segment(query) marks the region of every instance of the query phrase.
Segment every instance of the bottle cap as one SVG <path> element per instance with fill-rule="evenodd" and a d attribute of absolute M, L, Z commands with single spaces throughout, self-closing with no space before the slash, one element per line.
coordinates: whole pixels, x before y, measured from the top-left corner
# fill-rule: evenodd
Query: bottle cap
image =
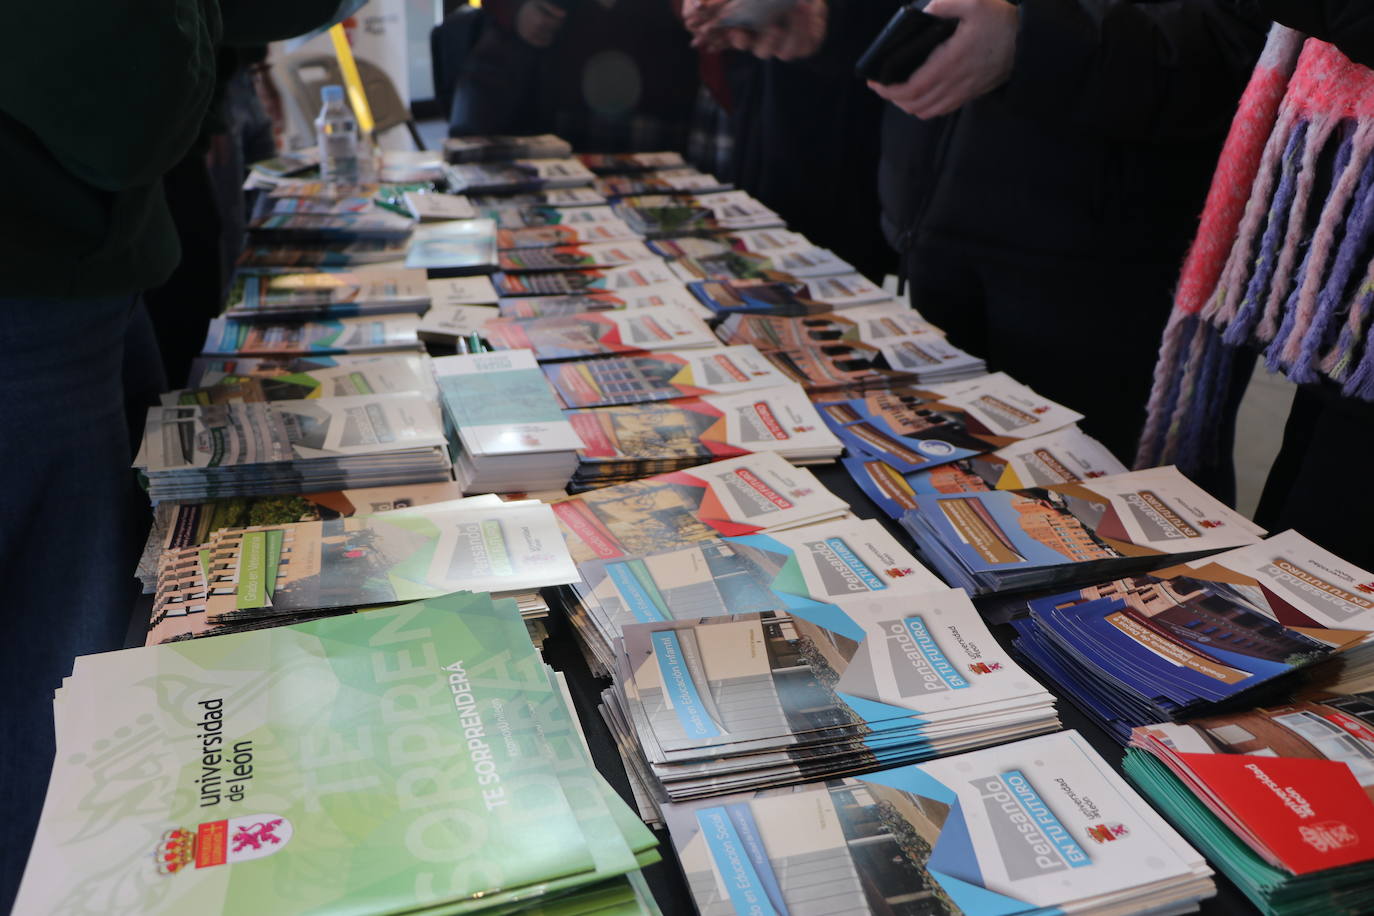
<path fill-rule="evenodd" d="M 322 87 L 321 92 L 321 98 L 323 103 L 340 102 L 344 101 L 344 94 L 343 87 L 336 85 L 327 85 Z"/>

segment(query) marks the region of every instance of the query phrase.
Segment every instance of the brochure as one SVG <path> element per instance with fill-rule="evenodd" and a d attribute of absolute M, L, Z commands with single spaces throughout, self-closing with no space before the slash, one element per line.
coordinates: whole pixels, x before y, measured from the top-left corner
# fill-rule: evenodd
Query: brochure
<path fill-rule="evenodd" d="M 566 406 L 574 408 L 638 403 L 758 389 L 788 383 L 788 379 L 751 346 L 681 351 L 665 351 L 637 356 L 630 355 L 544 366 L 543 371 Z"/>
<path fill-rule="evenodd" d="M 542 362 L 658 350 L 702 348 L 718 349 L 718 341 L 704 322 L 692 312 L 673 305 L 628 310 L 592 311 L 558 317 L 519 319 L 496 319 L 488 323 L 483 332 L 488 342 L 498 349 L 529 349 Z"/>

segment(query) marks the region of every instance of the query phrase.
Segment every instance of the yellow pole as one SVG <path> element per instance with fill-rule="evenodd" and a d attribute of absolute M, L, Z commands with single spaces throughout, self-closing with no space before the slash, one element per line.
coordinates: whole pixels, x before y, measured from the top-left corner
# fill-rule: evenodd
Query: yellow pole
<path fill-rule="evenodd" d="M 336 24 L 330 28 L 329 32 L 344 81 L 347 93 L 360 129 L 364 137 L 371 137 L 375 124 L 354 57 L 342 24 Z"/>

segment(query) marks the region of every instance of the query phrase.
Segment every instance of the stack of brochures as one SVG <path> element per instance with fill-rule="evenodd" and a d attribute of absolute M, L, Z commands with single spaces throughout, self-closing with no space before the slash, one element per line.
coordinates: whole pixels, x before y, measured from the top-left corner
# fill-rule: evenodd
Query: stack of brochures
<path fill-rule="evenodd" d="M 717 315 L 749 314 L 786 317 L 815 316 L 851 306 L 882 303 L 892 298 L 880 287 L 858 274 L 841 274 L 803 281 L 794 278 L 776 279 L 705 280 L 688 283 L 688 287 L 701 303 Z"/>
<path fill-rule="evenodd" d="M 469 197 L 475 208 L 490 218 L 497 218 L 498 214 L 492 211 L 505 211 L 532 208 L 556 207 L 563 208 L 590 207 L 604 207 L 608 205 L 607 199 L 589 186 L 581 187 L 555 188 L 515 193 L 486 193 Z"/>
<path fill-rule="evenodd" d="M 411 314 L 393 314 L 373 317 L 344 317 L 292 322 L 278 322 L 218 316 L 210 321 L 202 351 L 205 355 L 255 355 L 373 353 L 392 350 L 418 350 L 418 316 Z"/>
<path fill-rule="evenodd" d="M 1059 729 L 1053 698 L 997 645 L 964 591 L 900 593 L 889 589 L 857 597 L 802 603 L 787 610 L 626 625 L 616 687 L 604 695 L 609 719 L 635 736 L 654 782 L 646 786 L 652 794 L 678 801 L 884 768 Z"/>
<path fill-rule="evenodd" d="M 452 163 L 487 162 L 508 161 L 523 158 L 567 158 L 573 154 L 572 146 L 565 140 L 552 134 L 505 136 L 491 135 L 448 137 L 443 141 L 443 149 L 446 160 Z"/>
<path fill-rule="evenodd" d="M 681 286 L 677 278 L 662 259 L 654 259 L 600 269 L 573 269 L 541 272 L 497 273 L 492 281 L 501 297 L 582 295 L 596 293 L 618 293 L 638 291 L 646 287 Z"/>
<path fill-rule="evenodd" d="M 737 190 L 712 193 L 651 194 L 622 197 L 614 205 L 615 212 L 627 223 L 647 238 L 660 238 L 751 229 L 784 228 L 786 222 L 775 212 L 745 192 Z"/>
<path fill-rule="evenodd" d="M 159 560 L 157 585 L 147 641 L 151 644 L 287 623 L 300 619 L 463 591 L 508 593 L 576 581 L 577 576 L 549 507 L 535 500 L 505 502 L 491 494 L 469 499 L 335 519 L 213 531 L 208 541 L 190 548 L 164 551 Z M 535 617 L 545 608 L 535 605 L 528 612 Z"/>
<path fill-rule="evenodd" d="M 337 367 L 307 369 L 297 372 L 262 372 L 246 371 L 241 374 L 223 374 L 210 384 L 192 388 L 174 390 L 161 395 L 162 406 L 200 405 L 329 398 L 354 395 L 403 393 L 408 391 L 433 397 L 436 388 L 427 357 L 407 355 L 378 355 Z"/>
<path fill-rule="evenodd" d="M 153 593 L 156 583 L 158 559 L 163 551 L 192 547 L 208 542 L 213 532 L 223 529 L 330 519 L 382 512 L 463 498 L 461 488 L 453 481 L 433 483 L 260 497 L 239 497 L 189 502 L 162 502 L 153 507 L 153 519 L 137 572 L 146 593 Z"/>
<path fill-rule="evenodd" d="M 488 322 L 482 330 L 483 338 L 496 349 L 529 349 L 540 363 L 545 362 L 661 350 L 718 349 L 719 342 L 695 311 L 676 305 L 663 305 L 651 308 L 587 311 L 560 316 L 532 318 L 503 318 Z"/>
<path fill-rule="evenodd" d="M 643 152 L 611 153 L 578 153 L 577 158 L 592 171 L 598 175 L 629 174 L 687 167 L 688 164 L 680 152 L 673 151 L 647 151 Z"/>
<path fill-rule="evenodd" d="M 77 910 L 134 916 L 195 912 L 220 916 L 507 912 L 536 905 L 549 914 L 656 913 L 638 869 L 658 860 L 653 836 L 594 769 L 562 676 L 543 665 L 511 603 L 479 595 L 452 595 L 413 604 L 250 633 L 81 657 L 53 701 L 59 752 L 14 913 L 25 916 Z M 99 799 L 135 799 L 140 803 L 109 806 Z"/>
<path fill-rule="evenodd" d="M 442 422 L 432 396 L 404 393 L 152 408 L 148 413 L 143 439 L 134 466 L 146 474 L 152 500 L 191 500 L 225 496 L 271 495 L 449 480 L 450 468 Z"/>
<path fill-rule="evenodd" d="M 244 268 L 236 273 L 224 314 L 236 318 L 282 318 L 345 317 L 403 312 L 423 312 L 431 302 L 425 271 L 415 270 L 374 270 L 363 272 L 321 271 L 274 271 Z"/>
<path fill-rule="evenodd" d="M 580 581 L 563 590 L 564 604 L 594 671 L 609 677 L 616 673 L 617 648 L 626 625 L 669 620 L 689 620 L 741 613 L 775 611 L 874 592 L 905 594 L 946 590 L 944 584 L 898 544 L 880 523 L 870 520 L 840 519 L 783 531 L 712 539 L 650 553 L 579 562 Z"/>
<path fill-rule="evenodd" d="M 1374 694 L 1358 694 L 1317 701 L 1305 701 L 1205 718 L 1185 724 L 1163 724 L 1136 729 L 1123 765 L 1128 776 L 1266 915 L 1356 913 L 1368 910 L 1374 873 Z"/>
<path fill-rule="evenodd" d="M 566 415 L 584 442 L 573 484 L 581 489 L 621 482 L 754 452 L 773 451 L 799 465 L 834 461 L 844 446 L 827 428 L 803 390 L 792 384 L 770 388 L 649 403 L 567 411 Z"/>
<path fill-rule="evenodd" d="M 921 498 L 960 493 L 1047 486 L 1063 483 L 1074 483 L 1128 471 L 1106 447 L 1073 425 L 1019 441 L 992 452 L 942 463 L 918 449 L 913 449 L 896 437 L 887 437 L 860 423 L 854 429 L 862 431 L 861 445 L 851 447 L 851 454 L 843 463 L 857 484 L 891 518 L 898 519 L 918 505 Z M 907 466 L 912 458 L 921 469 L 903 472 L 896 465 Z M 958 412 L 945 415 L 954 423 L 961 419 Z M 971 446 L 979 437 L 970 435 Z M 897 458 L 895 466 L 887 458 Z"/>
<path fill-rule="evenodd" d="M 597 177 L 592 184 L 593 188 L 610 199 L 640 195 L 667 194 L 703 194 L 733 190 L 733 185 L 718 179 L 713 175 L 701 172 L 688 166 Z"/>
<path fill-rule="evenodd" d="M 507 195 L 557 189 L 589 187 L 596 176 L 575 158 L 518 158 L 499 162 L 448 165 L 445 170 L 447 181 L 452 192 L 467 195 Z"/>
<path fill-rule="evenodd" d="M 493 273 L 498 267 L 498 255 L 495 223 L 488 219 L 467 219 L 426 224 L 417 228 L 411 237 L 404 256 L 405 268 L 425 270 L 431 277 L 442 278 Z"/>
<path fill-rule="evenodd" d="M 566 407 L 575 408 L 644 403 L 691 397 L 742 392 L 789 384 L 790 380 L 751 346 L 658 352 L 555 363 L 544 366 L 543 371 Z"/>
<path fill-rule="evenodd" d="M 249 267 L 339 267 L 398 261 L 405 257 L 409 241 L 409 234 L 403 237 L 393 237 L 382 239 L 344 239 L 335 241 L 308 243 L 295 243 L 288 247 L 274 244 L 260 244 L 247 246 L 240 256 L 238 264 Z"/>
<path fill-rule="evenodd" d="M 665 819 L 698 911 L 711 916 L 745 916 L 756 913 L 841 912 L 852 914 L 908 913 L 979 916 L 1058 913 L 1107 914 L 1188 912 L 1216 892 L 1207 863 L 1074 732 L 1062 732 L 936 760 L 808 785 L 743 793 L 664 808 Z"/>
<path fill-rule="evenodd" d="M 578 465 L 578 451 L 584 444 L 561 411 L 554 394 L 530 350 L 514 350 L 502 352 L 469 354 L 438 358 L 433 363 L 450 438 L 455 447 L 454 470 L 465 491 L 479 493 L 563 489 Z"/>
<path fill-rule="evenodd" d="M 679 283 L 661 283 L 630 288 L 617 291 L 599 291 L 581 294 L 505 297 L 497 301 L 501 318 L 525 318 L 554 317 L 591 311 L 609 311 L 644 308 L 665 305 L 675 305 L 701 317 L 710 317 Z"/>
<path fill-rule="evenodd" d="M 585 492 L 553 503 L 574 560 L 612 559 L 628 555 L 641 555 L 723 536 L 773 532 L 813 524 L 847 515 L 848 504 L 825 488 L 810 471 L 792 465 L 776 453 L 762 452 Z"/>
<path fill-rule="evenodd" d="M 499 250 L 521 252 L 531 249 L 562 249 L 578 246 L 639 241 L 641 236 L 606 207 L 591 206 L 587 207 L 552 208 L 547 207 L 494 210 L 499 226 L 497 238 Z M 570 265 L 563 263 L 559 268 L 594 265 Z M 518 266 L 507 268 L 502 269 L 523 269 Z"/>
<path fill-rule="evenodd" d="M 1324 693 L 1352 694 L 1370 690 L 1371 627 L 1374 623 L 1374 575 L 1344 561 L 1291 530 L 1259 543 L 1189 563 L 1029 602 L 1031 617 L 1013 622 L 1020 635 L 1017 647 L 1123 743 L 1134 726 L 1178 720 L 1290 695 L 1298 672 Z"/>
<path fill-rule="evenodd" d="M 261 197 L 247 227 L 250 244 L 287 246 L 359 241 L 403 240 L 409 237 L 414 227 L 414 220 L 380 207 L 367 197 L 333 199 L 317 197 L 272 195 Z"/>
<path fill-rule="evenodd" d="M 655 262 L 661 259 L 641 241 L 606 241 L 538 247 L 510 248 L 499 252 L 498 267 L 507 272 L 555 271 L 581 269 L 601 269 L 617 267 L 646 261 Z"/>
<path fill-rule="evenodd" d="M 944 495 L 925 500 L 901 519 L 922 553 L 949 583 L 979 594 L 1039 588 L 1129 575 L 1259 541 L 1265 531 L 1202 490 L 1170 466 L 1039 488 Z"/>

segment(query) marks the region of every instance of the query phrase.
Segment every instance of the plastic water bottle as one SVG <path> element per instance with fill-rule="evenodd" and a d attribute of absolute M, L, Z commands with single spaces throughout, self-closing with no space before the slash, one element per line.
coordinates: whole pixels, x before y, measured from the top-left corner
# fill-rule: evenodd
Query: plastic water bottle
<path fill-rule="evenodd" d="M 343 88 L 337 85 L 327 85 L 322 88 L 323 107 L 315 123 L 318 141 L 321 176 L 325 182 L 334 185 L 355 185 L 359 183 L 359 132 L 356 119 L 345 99 Z"/>

